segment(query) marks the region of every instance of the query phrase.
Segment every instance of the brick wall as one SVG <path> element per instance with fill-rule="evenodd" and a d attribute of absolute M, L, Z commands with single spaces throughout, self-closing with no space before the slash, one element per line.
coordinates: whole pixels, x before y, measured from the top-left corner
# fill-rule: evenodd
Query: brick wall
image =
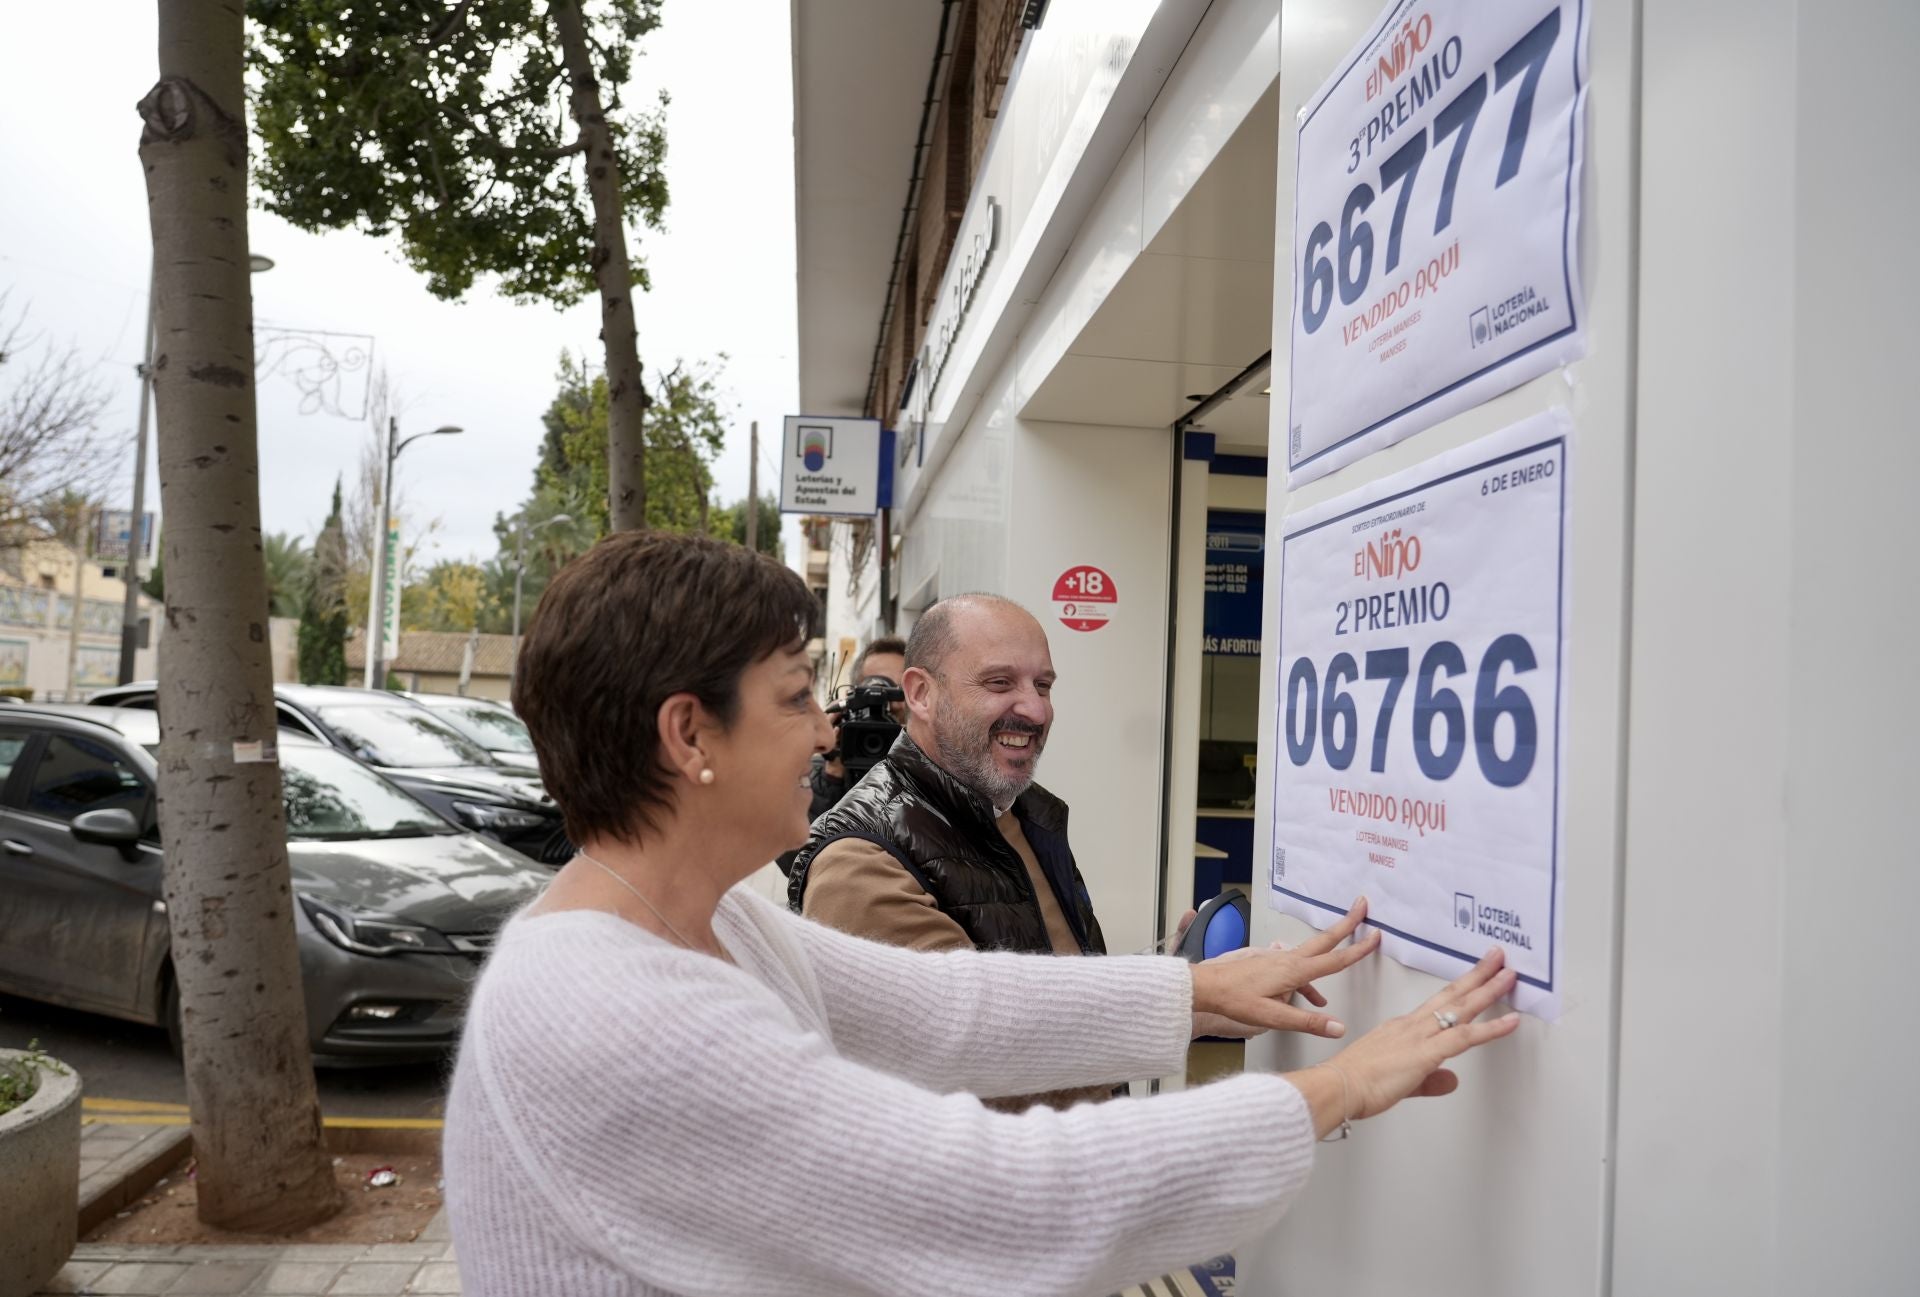
<path fill-rule="evenodd" d="M 905 375 L 920 346 L 1004 94 L 1023 31 L 1018 24 L 1024 0 L 960 0 L 954 20 L 953 55 L 942 102 L 936 114 L 919 195 L 919 207 L 888 319 L 887 336 L 881 348 L 874 403 L 868 414 L 889 421 L 895 419 Z"/>

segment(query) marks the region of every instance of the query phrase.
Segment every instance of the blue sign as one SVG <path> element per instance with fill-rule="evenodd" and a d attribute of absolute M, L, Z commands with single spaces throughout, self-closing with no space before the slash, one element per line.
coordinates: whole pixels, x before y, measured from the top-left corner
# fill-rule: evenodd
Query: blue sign
<path fill-rule="evenodd" d="M 1262 513 L 1210 510 L 1208 517 L 1204 610 L 1204 652 L 1211 655 L 1259 657 L 1264 573 L 1265 518 Z"/>

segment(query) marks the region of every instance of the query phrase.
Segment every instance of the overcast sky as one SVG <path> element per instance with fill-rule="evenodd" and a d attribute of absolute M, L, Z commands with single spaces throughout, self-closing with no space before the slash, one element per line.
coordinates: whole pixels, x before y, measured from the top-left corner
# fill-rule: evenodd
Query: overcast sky
<path fill-rule="evenodd" d="M 728 354 L 723 384 L 735 429 L 715 474 L 725 500 L 746 495 L 748 420 L 759 419 L 764 439 L 777 447 L 782 415 L 794 408 L 796 381 L 791 106 L 787 0 L 665 0 L 663 27 L 644 45 L 630 99 L 669 91 L 666 233 L 644 232 L 634 247 L 650 267 L 654 290 L 637 298 L 642 360 L 649 367 Z M 89 7 L 83 43 L 70 5 L 7 5 L 7 73 L 0 87 L 0 290 L 11 290 L 10 310 L 30 304 L 34 330 L 95 360 L 115 397 L 104 427 L 124 444 L 126 465 L 110 505 L 130 504 L 133 437 L 150 247 L 135 104 L 155 80 L 155 5 L 149 0 L 100 0 Z M 399 461 L 400 488 L 418 510 L 444 520 L 425 559 L 488 556 L 495 551 L 491 520 L 526 497 L 561 348 L 600 360 L 597 297 L 567 311 L 509 304 L 483 280 L 462 304 L 437 301 L 389 243 L 352 232 L 308 235 L 255 208 L 250 215 L 251 247 L 277 264 L 253 280 L 257 322 L 375 336 L 375 351 L 403 395 L 402 434 L 454 423 L 466 433 L 418 442 Z M 314 535 L 325 515 L 335 474 L 350 473 L 369 434 L 366 424 L 301 411 L 298 391 L 284 376 L 262 376 L 259 394 L 263 521 L 267 530 Z M 762 446 L 762 491 L 778 457 Z M 158 508 L 158 480 L 149 469 L 148 508 Z"/>

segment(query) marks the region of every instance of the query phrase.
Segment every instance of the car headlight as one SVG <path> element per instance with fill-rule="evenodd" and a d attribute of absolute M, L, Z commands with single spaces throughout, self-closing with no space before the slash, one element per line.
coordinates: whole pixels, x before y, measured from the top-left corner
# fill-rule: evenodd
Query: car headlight
<path fill-rule="evenodd" d="M 451 805 L 463 822 L 475 829 L 497 831 L 526 829 L 541 826 L 547 818 L 535 812 L 518 809 L 507 805 L 456 800 Z"/>
<path fill-rule="evenodd" d="M 410 952 L 456 952 L 456 947 L 438 930 L 423 925 L 411 924 L 386 916 L 370 914 L 342 905 L 320 901 L 302 894 L 299 900 L 313 926 L 324 936 L 338 946 L 356 953 L 379 956 Z"/>

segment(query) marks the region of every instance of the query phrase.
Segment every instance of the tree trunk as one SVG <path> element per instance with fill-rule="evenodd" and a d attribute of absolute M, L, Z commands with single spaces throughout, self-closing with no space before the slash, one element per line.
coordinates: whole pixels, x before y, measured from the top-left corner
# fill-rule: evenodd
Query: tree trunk
<path fill-rule="evenodd" d="M 261 542 L 247 230 L 242 5 L 231 0 L 159 0 L 159 80 L 139 105 L 155 269 L 156 352 L 153 364 L 168 600 L 159 660 L 160 802 L 173 968 L 178 990 L 201 1220 L 229 1229 L 278 1233 L 324 1219 L 342 1204 L 323 1143 L 296 949 L 269 658 L 267 592 Z"/>
<path fill-rule="evenodd" d="M 594 245 L 591 258 L 602 307 L 602 337 L 609 391 L 609 526 L 611 531 L 642 530 L 646 525 L 646 501 L 644 423 L 646 402 L 638 353 L 631 270 L 626 243 L 620 173 L 600 97 L 579 0 L 551 0 L 550 13 L 558 33 L 571 90 L 570 111 L 584 143 L 589 188 L 594 210 Z"/>

